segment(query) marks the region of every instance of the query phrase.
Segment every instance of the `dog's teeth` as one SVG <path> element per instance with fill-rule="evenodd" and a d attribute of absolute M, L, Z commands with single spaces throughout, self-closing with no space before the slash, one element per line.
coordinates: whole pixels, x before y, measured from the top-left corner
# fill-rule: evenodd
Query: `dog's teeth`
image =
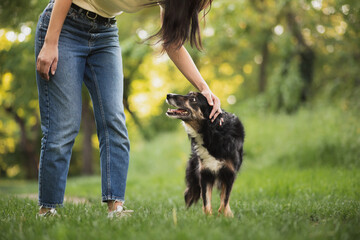
<path fill-rule="evenodd" d="M 184 109 L 174 109 L 168 108 L 167 113 L 169 114 L 173 114 L 177 115 L 184 116 L 188 114 L 188 111 Z"/>

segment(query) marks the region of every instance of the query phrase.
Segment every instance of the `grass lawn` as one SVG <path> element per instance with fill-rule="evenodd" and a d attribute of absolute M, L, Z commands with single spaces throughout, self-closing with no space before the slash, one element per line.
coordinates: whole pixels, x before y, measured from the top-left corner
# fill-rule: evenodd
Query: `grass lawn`
<path fill-rule="evenodd" d="M 126 205 L 135 211 L 133 216 L 125 219 L 111 220 L 107 219 L 106 206 L 100 203 L 100 176 L 69 178 L 65 196 L 86 199 L 87 203 L 65 202 L 65 207 L 58 210 L 59 216 L 40 220 L 35 217 L 37 211 L 36 200 L 24 198 L 22 194 L 37 194 L 37 183 L 17 180 L 0 180 L 0 239 L 170 239 L 360 239 L 360 125 L 357 118 L 350 113 L 334 108 L 319 110 L 304 109 L 293 115 L 248 114 L 239 111 L 246 128 L 245 161 L 234 187 L 230 203 L 235 216 L 232 220 L 219 216 L 203 216 L 200 203 L 187 210 L 184 206 L 183 197 L 185 168 L 190 146 L 185 133 L 181 130 L 171 133 L 162 134 L 150 142 L 133 142 L 127 189 Z M 213 206 L 215 214 L 219 204 L 219 193 L 214 191 Z"/>

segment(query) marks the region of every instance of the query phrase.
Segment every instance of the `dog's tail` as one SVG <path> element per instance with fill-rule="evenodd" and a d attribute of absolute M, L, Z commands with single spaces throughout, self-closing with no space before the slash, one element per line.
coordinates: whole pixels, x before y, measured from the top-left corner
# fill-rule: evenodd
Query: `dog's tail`
<path fill-rule="evenodd" d="M 189 208 L 192 204 L 197 202 L 199 200 L 201 191 L 200 186 L 193 186 L 195 187 L 187 188 L 185 191 L 184 195 L 186 206 Z"/>
<path fill-rule="evenodd" d="M 185 202 L 187 207 L 190 207 L 192 204 L 197 202 L 200 198 L 201 190 L 200 186 L 199 169 L 199 165 L 197 157 L 193 155 L 188 162 L 188 165 L 186 171 L 186 182 L 187 188 L 185 191 L 184 196 Z"/>

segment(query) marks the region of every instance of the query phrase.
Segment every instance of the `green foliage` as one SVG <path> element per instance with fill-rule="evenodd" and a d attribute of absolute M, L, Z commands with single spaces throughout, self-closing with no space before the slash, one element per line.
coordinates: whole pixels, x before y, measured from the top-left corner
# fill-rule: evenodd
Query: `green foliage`
<path fill-rule="evenodd" d="M 344 103 L 333 104 L 337 107 L 324 107 L 321 104 L 315 107 L 302 108 L 296 113 L 289 115 L 282 113 L 275 115 L 269 115 L 269 114 L 249 116 L 249 112 L 244 116 L 244 120 L 247 131 L 247 135 L 246 156 L 254 160 L 248 162 L 262 167 L 277 164 L 288 167 L 293 167 L 304 169 L 317 167 L 344 168 L 351 169 L 360 167 L 359 162 L 360 151 L 358 147 L 360 143 L 360 125 L 357 120 L 358 114 L 347 110 L 344 106 Z M 242 112 L 237 113 L 241 116 L 245 114 Z"/>
<path fill-rule="evenodd" d="M 284 110 L 289 113 L 294 112 L 299 107 L 301 99 L 301 93 L 304 84 L 300 78 L 298 68 L 297 61 L 293 61 L 290 63 L 285 63 L 281 66 L 274 70 L 273 75 L 270 76 L 269 81 L 268 101 L 269 101 L 271 108 L 275 111 L 280 110 Z"/>
<path fill-rule="evenodd" d="M 0 3 L 0 28 L 16 28 L 21 24 L 30 21 L 35 21 L 41 10 L 42 6 L 48 2 L 50 2 L 46 0 L 2 0 Z"/>

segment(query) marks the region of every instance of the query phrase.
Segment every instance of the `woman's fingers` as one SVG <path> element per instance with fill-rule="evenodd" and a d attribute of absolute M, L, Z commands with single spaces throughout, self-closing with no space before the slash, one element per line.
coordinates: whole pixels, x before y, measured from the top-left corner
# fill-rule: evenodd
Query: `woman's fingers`
<path fill-rule="evenodd" d="M 57 47 L 47 47 L 47 45 L 44 45 L 40 52 L 38 56 L 37 63 L 37 70 L 42 78 L 47 80 L 51 79 L 49 75 L 51 70 L 51 74 L 54 75 L 57 69 L 58 57 Z"/>
<path fill-rule="evenodd" d="M 51 66 L 51 74 L 54 75 L 55 75 L 55 74 L 57 67 L 58 60 L 59 59 L 55 58 Z"/>
<path fill-rule="evenodd" d="M 213 106 L 213 108 L 210 114 L 209 119 L 211 119 L 213 121 L 217 118 L 220 113 L 222 112 L 220 106 L 221 104 L 219 98 L 216 96 L 210 91 L 203 91 L 202 94 L 206 97 L 208 102 L 210 106 Z"/>
<path fill-rule="evenodd" d="M 221 110 L 220 105 L 220 101 L 214 94 L 213 96 L 213 101 L 214 103 L 213 108 L 210 114 L 210 118 L 212 121 L 213 122 L 218 116 L 222 111 Z"/>
<path fill-rule="evenodd" d="M 49 75 L 50 63 L 43 61 L 44 62 L 40 61 L 40 76 L 44 79 L 49 80 Z"/>
<path fill-rule="evenodd" d="M 210 106 L 213 106 L 214 105 L 212 97 L 211 92 L 207 92 L 209 91 L 201 93 L 206 97 L 206 98 Z"/>

